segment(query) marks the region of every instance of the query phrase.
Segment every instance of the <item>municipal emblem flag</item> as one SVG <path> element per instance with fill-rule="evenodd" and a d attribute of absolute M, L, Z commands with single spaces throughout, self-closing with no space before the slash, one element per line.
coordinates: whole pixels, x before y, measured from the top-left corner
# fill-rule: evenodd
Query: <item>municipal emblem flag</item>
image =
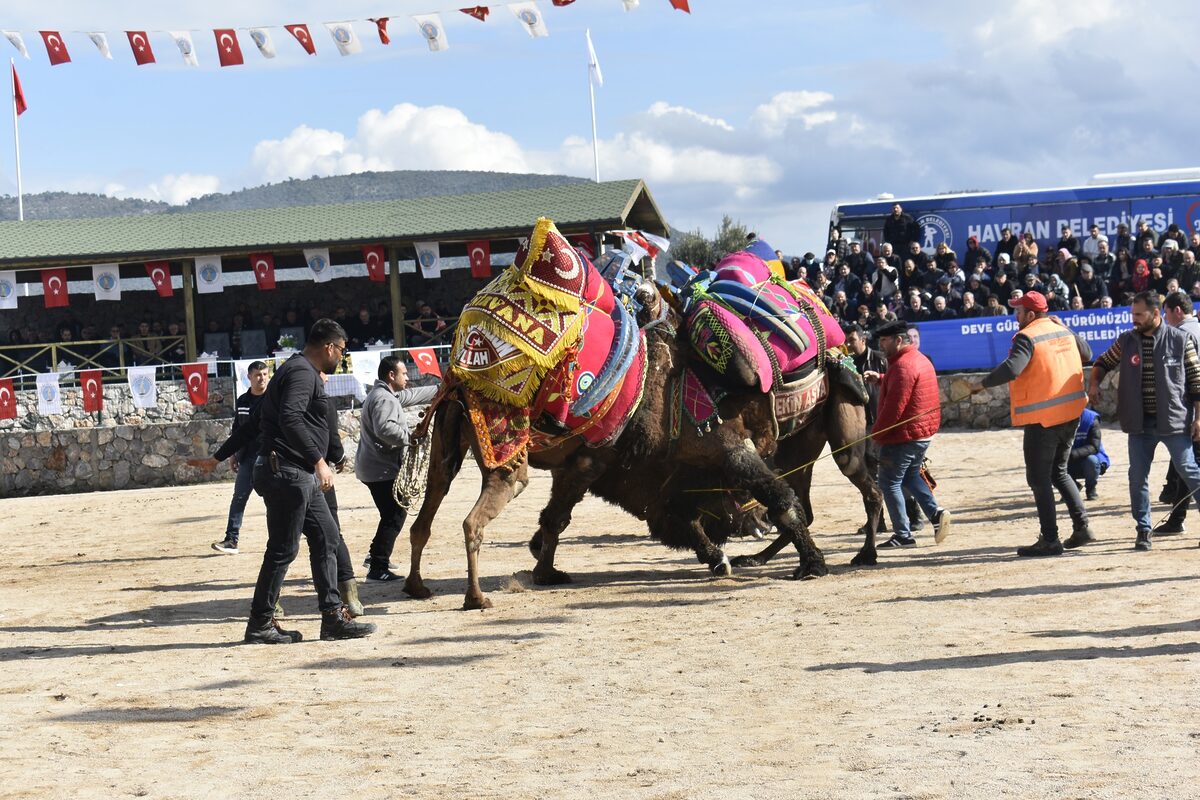
<path fill-rule="evenodd" d="M 414 246 L 416 251 L 417 260 L 422 276 L 427 279 L 435 279 L 440 277 L 441 268 L 440 253 L 440 246 L 438 242 L 415 242 Z"/>
<path fill-rule="evenodd" d="M 155 58 L 152 49 L 145 31 L 126 31 L 136 64 L 141 65 L 155 63 Z"/>
<path fill-rule="evenodd" d="M 388 17 L 377 18 L 371 19 L 377 26 L 377 31 L 381 42 L 384 46 L 390 44 L 390 37 L 387 31 L 387 25 L 390 18 Z"/>
<path fill-rule="evenodd" d="M 113 59 L 105 32 L 87 32 L 89 38 L 97 48 L 104 59 L 111 60 Z"/>
<path fill-rule="evenodd" d="M 38 374 L 36 381 L 38 400 L 38 412 L 43 415 L 62 415 L 62 408 L 60 390 L 60 374 L 56 372 Z"/>
<path fill-rule="evenodd" d="M 387 279 L 385 267 L 385 253 L 382 245 L 373 245 L 369 246 L 364 246 L 362 250 L 364 262 L 368 270 L 370 281 L 383 282 Z"/>
<path fill-rule="evenodd" d="M 93 413 L 102 411 L 104 398 L 103 393 L 102 372 L 98 370 L 86 370 L 79 373 L 79 382 L 83 408 L 84 412 Z"/>
<path fill-rule="evenodd" d="M 508 7 L 513 14 L 524 26 L 528 34 L 534 38 L 548 37 L 549 33 L 541 14 L 535 2 L 510 3 Z"/>
<path fill-rule="evenodd" d="M 207 404 L 208 398 L 208 362 L 181 365 L 183 377 L 188 394 L 192 404 L 198 406 Z"/>
<path fill-rule="evenodd" d="M 0 271 L 0 309 L 17 309 L 17 285 L 15 277 L 15 271 Z"/>
<path fill-rule="evenodd" d="M 214 36 L 216 40 L 220 66 L 224 67 L 238 65 L 242 65 L 244 61 L 235 29 L 214 29 Z"/>
<path fill-rule="evenodd" d="M 24 58 L 29 59 L 30 57 L 22 36 L 18 31 L 5 30 L 0 32 L 18 51 Z"/>
<path fill-rule="evenodd" d="M 160 297 L 171 297 L 173 293 L 169 261 L 153 261 L 144 263 L 147 273 Z"/>
<path fill-rule="evenodd" d="M 315 282 L 329 282 L 333 276 L 328 248 L 304 249 L 303 254 Z"/>
<path fill-rule="evenodd" d="M 69 307 L 69 299 L 66 270 L 62 268 L 41 270 L 45 308 Z"/>
<path fill-rule="evenodd" d="M 413 18 L 420 32 L 424 36 L 431 51 L 443 51 L 448 49 L 448 41 L 439 14 L 426 14 L 424 15 L 415 15 Z"/>
<path fill-rule="evenodd" d="M 127 379 L 131 394 L 133 403 L 136 408 L 145 409 L 157 407 L 156 378 L 156 366 L 139 366 L 127 368 Z"/>
<path fill-rule="evenodd" d="M 220 256 L 198 257 L 195 263 L 195 273 L 197 293 L 223 293 L 223 279 L 222 260 Z"/>
<path fill-rule="evenodd" d="M 250 262 L 258 288 L 262 290 L 272 290 L 276 288 L 274 259 L 272 253 L 258 253 L 250 255 Z"/>
<path fill-rule="evenodd" d="M 186 31 L 169 31 L 169 35 L 171 36 L 180 52 L 185 64 L 193 67 L 198 66 L 198 60 L 195 53 L 195 47 L 190 32 Z"/>
<path fill-rule="evenodd" d="M 324 23 L 334 41 L 341 55 L 345 56 L 360 53 L 362 49 L 362 45 L 349 21 Z"/>
<path fill-rule="evenodd" d="M 413 348 L 409 352 L 420 373 L 442 377 L 442 372 L 437 357 L 433 348 Z"/>
<path fill-rule="evenodd" d="M 311 37 L 311 34 L 306 24 L 294 24 L 284 26 L 287 31 L 295 38 L 309 55 L 315 55 L 315 45 Z"/>
<path fill-rule="evenodd" d="M 16 419 L 16 399 L 13 386 L 13 382 L 11 378 L 0 379 L 0 419 Z"/>
<path fill-rule="evenodd" d="M 597 86 L 603 86 L 603 78 L 601 70 L 590 35 L 590 28 L 585 33 L 588 51 L 589 74 L 594 75 Z"/>
<path fill-rule="evenodd" d="M 639 0 L 622 0 L 624 6 L 624 10 L 628 12 L 638 7 L 639 5 Z"/>
<path fill-rule="evenodd" d="M 269 32 L 266 28 L 250 28 L 248 32 L 252 40 L 262 55 L 266 58 L 270 59 L 276 57 L 276 51 L 271 38 Z"/>
<path fill-rule="evenodd" d="M 43 39 L 51 65 L 57 65 L 70 62 L 71 60 L 65 44 L 58 31 L 38 31 Z"/>
<path fill-rule="evenodd" d="M 119 269 L 117 264 L 102 264 L 92 266 L 95 298 L 99 301 L 120 301 L 121 295 Z"/>
<path fill-rule="evenodd" d="M 359 351 L 350 353 L 351 372 L 362 387 L 364 392 L 372 386 L 377 378 L 381 360 L 384 355 L 383 351 L 375 350 Z"/>
<path fill-rule="evenodd" d="M 477 278 L 491 278 L 491 264 L 490 241 L 486 240 L 468 241 L 467 247 L 472 277 Z"/>

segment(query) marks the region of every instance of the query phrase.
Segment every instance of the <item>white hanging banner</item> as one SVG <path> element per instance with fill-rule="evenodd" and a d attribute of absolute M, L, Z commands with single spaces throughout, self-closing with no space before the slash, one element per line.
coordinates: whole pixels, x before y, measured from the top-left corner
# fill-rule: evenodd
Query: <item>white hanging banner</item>
<path fill-rule="evenodd" d="M 157 403 L 156 366 L 149 366 L 127 367 L 127 379 L 130 389 L 134 406 L 141 409 L 154 408 Z"/>
<path fill-rule="evenodd" d="M 171 36 L 180 52 L 183 59 L 186 64 L 193 67 L 198 66 L 198 62 L 195 52 L 194 44 L 190 32 L 186 31 L 168 31 L 169 35 Z"/>
<path fill-rule="evenodd" d="M 350 21 L 324 23 L 342 56 L 360 53 L 362 49 L 361 41 L 356 35 Z"/>
<path fill-rule="evenodd" d="M 304 249 L 303 254 L 315 282 L 329 282 L 333 276 L 328 248 Z"/>
<path fill-rule="evenodd" d="M 548 37 L 549 33 L 541 13 L 534 1 L 508 4 L 508 8 L 524 26 L 528 34 L 534 38 Z"/>
<path fill-rule="evenodd" d="M 431 279 L 439 278 L 442 266 L 440 258 L 440 246 L 438 242 L 415 242 L 414 246 L 417 254 L 417 262 L 420 267 L 421 273 L 424 278 Z"/>
<path fill-rule="evenodd" d="M 112 56 L 105 32 L 88 32 L 87 35 L 97 48 L 100 53 L 105 59 L 112 60 Z"/>
<path fill-rule="evenodd" d="M 99 301 L 119 301 L 121 297 L 119 270 L 117 264 L 101 264 L 92 266 L 95 298 Z"/>
<path fill-rule="evenodd" d="M 62 415 L 62 409 L 60 389 L 60 374 L 56 372 L 38 374 L 36 379 L 38 400 L 38 411 L 44 415 Z"/>
<path fill-rule="evenodd" d="M 4 30 L 0 32 L 20 53 L 20 54 L 27 59 L 31 58 L 29 54 L 20 32 L 15 31 Z"/>
<path fill-rule="evenodd" d="M 15 271 L 0 271 L 0 309 L 17 309 L 17 285 L 15 275 Z"/>
<path fill-rule="evenodd" d="M 431 51 L 443 51 L 448 49 L 448 40 L 439 14 L 414 15 L 413 18 L 422 34 L 425 38 Z"/>
<path fill-rule="evenodd" d="M 252 40 L 262 55 L 266 58 L 270 59 L 276 57 L 276 51 L 268 29 L 264 28 L 250 28 L 248 32 Z"/>
<path fill-rule="evenodd" d="M 198 293 L 218 293 L 223 292 L 223 281 L 222 260 L 220 256 L 198 257 L 195 262 L 195 275 Z"/>
<path fill-rule="evenodd" d="M 372 386 L 377 379 L 380 362 L 385 352 L 378 350 L 374 351 L 350 352 L 352 371 L 354 376 L 358 381 L 364 392 Z"/>

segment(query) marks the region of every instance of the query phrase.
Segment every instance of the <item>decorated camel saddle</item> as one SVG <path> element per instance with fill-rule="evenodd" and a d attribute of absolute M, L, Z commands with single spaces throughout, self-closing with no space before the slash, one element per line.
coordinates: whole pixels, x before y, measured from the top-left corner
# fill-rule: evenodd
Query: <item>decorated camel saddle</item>
<path fill-rule="evenodd" d="M 619 300 L 609 282 L 567 242 L 549 219 L 540 218 L 530 238 L 521 244 L 513 264 L 485 287 L 463 308 L 451 356 L 451 375 L 471 391 L 465 393 L 470 418 L 476 430 L 486 467 L 495 468 L 517 464 L 529 448 L 541 449 L 579 435 L 591 446 L 607 445 L 621 433 L 641 401 L 646 371 L 645 339 L 627 305 Z"/>
<path fill-rule="evenodd" d="M 781 439 L 803 427 L 828 394 L 830 377 L 851 381 L 859 396 L 865 398 L 865 392 L 851 363 L 836 349 L 845 342 L 844 332 L 816 293 L 802 281 L 789 282 L 780 276 L 761 255 L 749 249 L 727 255 L 712 269 L 698 274 L 678 264 L 670 272 L 682 305 L 689 342 L 703 367 L 686 371 L 677 389 L 680 414 L 703 431 L 720 421 L 715 407 L 729 391 L 753 389 L 771 393 Z M 768 244 L 759 239 L 753 246 L 774 256 Z M 850 375 L 842 375 L 849 363 Z"/>

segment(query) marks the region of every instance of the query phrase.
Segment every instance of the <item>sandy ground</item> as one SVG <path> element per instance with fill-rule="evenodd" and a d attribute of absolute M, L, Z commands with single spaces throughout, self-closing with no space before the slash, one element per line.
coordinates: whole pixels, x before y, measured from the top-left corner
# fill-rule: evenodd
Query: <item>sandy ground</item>
<path fill-rule="evenodd" d="M 692 557 L 649 542 L 640 523 L 592 498 L 583 503 L 558 555 L 576 580 L 566 588 L 530 588 L 525 543 L 550 486 L 543 473 L 490 529 L 481 562 L 494 610 L 461 612 L 464 568 L 460 522 L 476 495 L 477 476 L 469 466 L 442 511 L 424 569 L 436 598 L 414 602 L 393 586 L 364 585 L 362 594 L 379 634 L 357 642 L 321 642 L 306 558 L 298 559 L 283 596 L 290 623 L 315 641 L 281 647 L 239 646 L 265 532 L 261 506 L 253 499 L 240 556 L 218 556 L 208 546 L 222 531 L 230 485 L 3 500 L 6 556 L 0 586 L 0 795 L 7 797 L 473 797 L 704 798 L 1195 797 L 1200 773 L 1200 555 L 1195 534 L 1160 539 L 1151 553 L 1134 553 L 1127 509 L 1123 436 L 1107 432 L 1115 463 L 1091 509 L 1100 543 L 1064 557 L 1030 563 L 1013 557 L 1013 547 L 1033 540 L 1036 527 L 1020 461 L 1018 432 L 942 433 L 932 448 L 941 501 L 955 513 L 954 533 L 939 547 L 926 529 L 918 549 L 883 553 L 878 568 L 849 569 L 862 512 L 859 498 L 825 459 L 817 472 L 818 540 L 836 569 L 820 581 L 793 583 L 794 554 L 729 579 L 711 579 Z M 338 483 L 350 550 L 361 560 L 374 526 L 366 489 L 345 474 Z M 756 543 L 738 541 L 729 552 L 750 552 Z"/>

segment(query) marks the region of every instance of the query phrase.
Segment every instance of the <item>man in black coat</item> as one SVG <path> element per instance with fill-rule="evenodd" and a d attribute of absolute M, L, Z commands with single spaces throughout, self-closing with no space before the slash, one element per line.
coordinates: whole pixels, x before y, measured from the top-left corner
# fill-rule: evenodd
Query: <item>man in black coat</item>
<path fill-rule="evenodd" d="M 897 252 L 907 252 L 909 243 L 919 241 L 919 232 L 918 227 L 912 216 L 904 212 L 900 204 L 896 203 L 892 208 L 892 213 L 885 219 L 883 227 L 883 241 L 890 243 Z"/>

